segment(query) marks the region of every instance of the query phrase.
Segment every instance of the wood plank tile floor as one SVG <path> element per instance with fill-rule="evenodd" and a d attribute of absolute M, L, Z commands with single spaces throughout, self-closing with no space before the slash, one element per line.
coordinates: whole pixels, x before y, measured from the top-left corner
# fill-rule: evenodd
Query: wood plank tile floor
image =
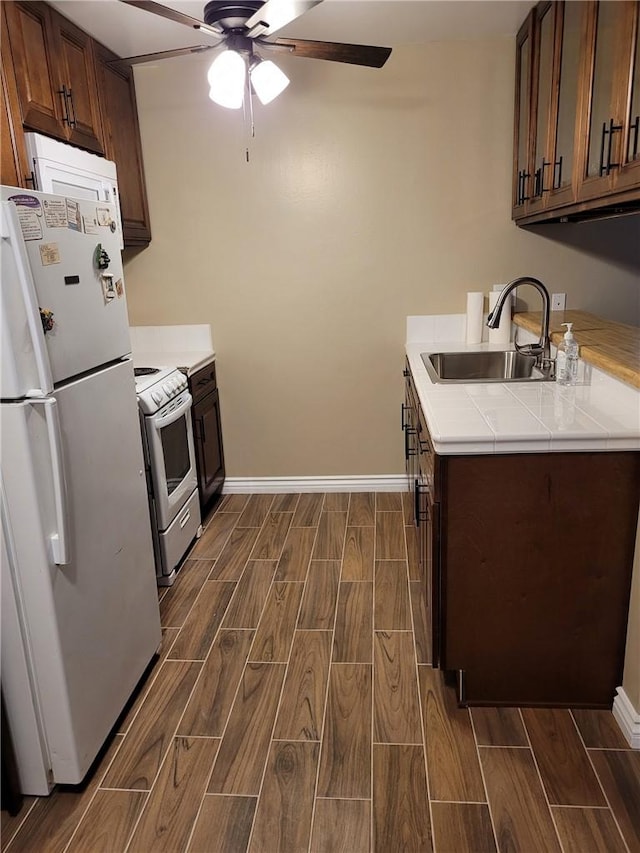
<path fill-rule="evenodd" d="M 640 753 L 629 749 L 609 711 L 535 709 L 460 709 L 440 672 L 430 667 L 426 609 L 421 597 L 407 503 L 401 494 L 227 495 L 207 521 L 202 538 L 193 547 L 172 588 L 159 591 L 163 630 L 163 648 L 82 788 L 59 788 L 48 798 L 28 798 L 17 818 L 2 817 L 2 851 L 48 852 L 221 853 L 297 851 L 482 853 L 488 851 L 603 853 L 640 851 Z"/>

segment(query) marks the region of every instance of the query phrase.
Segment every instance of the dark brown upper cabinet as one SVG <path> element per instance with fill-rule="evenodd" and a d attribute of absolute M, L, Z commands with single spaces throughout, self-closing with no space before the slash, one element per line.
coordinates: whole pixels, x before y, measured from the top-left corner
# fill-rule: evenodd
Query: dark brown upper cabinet
<path fill-rule="evenodd" d="M 30 176 L 22 128 L 20 124 L 16 124 L 16 118 L 19 114 L 18 96 L 14 71 L 10 60 L 5 12 L 4 7 L 0 11 L 0 57 L 1 63 L 0 72 L 1 76 L 0 83 L 1 132 L 0 139 L 0 174 L 2 183 L 11 186 L 26 186 Z"/>
<path fill-rule="evenodd" d="M 638 37 L 640 2 L 551 2 L 543 0 L 531 11 L 518 36 L 516 59 L 516 94 L 513 202 L 512 216 L 518 224 L 599 217 L 640 210 L 640 159 L 639 142 L 640 84 Z M 522 52 L 531 49 L 531 58 Z"/>
<path fill-rule="evenodd" d="M 532 63 L 535 13 L 533 9 L 518 32 L 516 43 L 516 77 L 514 145 L 512 216 L 515 220 L 526 214 L 531 191 L 530 185 L 531 175 L 530 167 L 531 163 L 530 109 L 532 82 Z"/>
<path fill-rule="evenodd" d="M 640 184 L 640 166 L 638 150 L 638 115 L 640 106 L 638 59 L 638 21 L 640 2 L 593 2 L 588 4 L 585 28 L 586 51 L 585 60 L 585 106 L 582 131 L 587 144 L 578 186 L 578 200 L 586 200 L 609 195 Z"/>
<path fill-rule="evenodd" d="M 118 57 L 44 2 L 2 2 L 2 140 L 0 181 L 4 184 L 33 188 L 33 178 L 26 155 L 24 131 L 36 131 L 114 160 L 117 168 L 125 247 L 139 247 L 149 244 L 151 235 L 133 76 L 131 68 L 112 63 Z"/>
<path fill-rule="evenodd" d="M 94 46 L 99 87 L 106 156 L 117 164 L 118 180 L 125 247 L 147 245 L 151 238 L 148 206 L 132 68 L 112 63 L 118 56 L 96 42 Z"/>
<path fill-rule="evenodd" d="M 3 4 L 6 10 L 8 44 L 15 73 L 22 123 L 25 128 L 41 132 L 100 154 L 104 153 L 91 41 L 90 37 L 46 4 L 39 2 L 9 2 Z"/>

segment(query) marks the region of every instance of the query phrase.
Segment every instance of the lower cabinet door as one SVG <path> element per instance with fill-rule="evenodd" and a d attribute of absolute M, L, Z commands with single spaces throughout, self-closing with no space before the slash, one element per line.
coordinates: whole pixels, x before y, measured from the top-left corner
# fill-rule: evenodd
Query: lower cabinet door
<path fill-rule="evenodd" d="M 222 487 L 225 473 L 218 391 L 216 390 L 197 403 L 193 409 L 193 416 L 197 463 L 199 487 L 201 506 L 205 505 Z"/>

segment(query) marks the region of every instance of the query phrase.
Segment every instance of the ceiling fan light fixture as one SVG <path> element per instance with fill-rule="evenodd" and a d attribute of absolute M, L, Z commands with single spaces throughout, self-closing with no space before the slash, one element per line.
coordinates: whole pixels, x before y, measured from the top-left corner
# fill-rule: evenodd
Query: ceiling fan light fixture
<path fill-rule="evenodd" d="M 289 84 L 290 80 L 282 70 L 270 60 L 261 60 L 251 68 L 250 74 L 251 80 L 254 90 L 260 101 L 264 105 L 268 104 L 278 96 Z"/>
<path fill-rule="evenodd" d="M 224 50 L 214 61 L 210 67 L 207 76 L 210 87 L 209 98 L 216 103 L 224 107 L 232 109 L 240 109 L 243 103 L 246 74 L 246 65 L 244 59 L 238 52 L 231 50 Z"/>

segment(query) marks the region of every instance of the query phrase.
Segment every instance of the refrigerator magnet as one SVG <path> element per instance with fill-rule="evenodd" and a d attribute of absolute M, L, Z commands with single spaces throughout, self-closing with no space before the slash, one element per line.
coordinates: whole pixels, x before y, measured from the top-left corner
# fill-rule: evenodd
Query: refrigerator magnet
<path fill-rule="evenodd" d="M 89 234 L 99 234 L 97 220 L 90 216 L 84 216 L 82 217 L 84 233 Z"/>
<path fill-rule="evenodd" d="M 25 194 L 10 196 L 9 200 L 15 204 L 24 241 L 39 240 L 43 237 L 40 218 L 42 214 L 40 200 L 36 197 Z"/>
<path fill-rule="evenodd" d="M 67 209 L 65 200 L 60 198 L 43 199 L 43 207 L 45 224 L 49 228 L 68 228 Z"/>
<path fill-rule="evenodd" d="M 101 273 L 100 278 L 102 286 L 104 300 L 106 305 L 107 304 L 115 299 L 116 295 L 116 291 L 113 279 L 113 275 L 109 273 Z"/>
<path fill-rule="evenodd" d="M 97 221 L 98 225 L 105 227 L 109 227 L 111 222 L 111 216 L 109 208 L 97 207 L 96 209 Z"/>
<path fill-rule="evenodd" d="M 122 298 L 124 292 L 123 287 L 123 283 L 122 279 L 118 279 L 115 284 L 115 287 L 118 299 Z"/>
<path fill-rule="evenodd" d="M 39 248 L 42 266 L 46 266 L 60 263 L 60 255 L 58 243 L 44 243 L 39 246 Z"/>
<path fill-rule="evenodd" d="M 67 198 L 66 201 L 68 224 L 69 229 L 80 232 L 82 231 L 82 225 L 80 209 L 77 201 Z"/>

